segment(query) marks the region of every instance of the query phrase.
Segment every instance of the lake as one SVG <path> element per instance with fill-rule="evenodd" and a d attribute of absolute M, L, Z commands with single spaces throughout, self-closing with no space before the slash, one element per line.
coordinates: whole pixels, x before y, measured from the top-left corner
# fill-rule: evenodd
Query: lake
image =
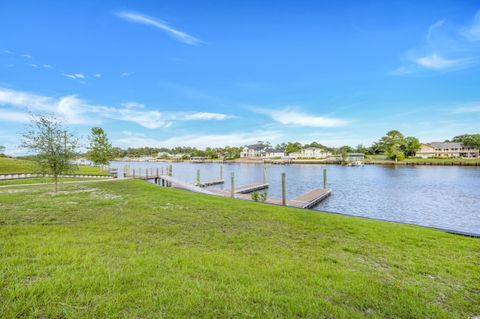
<path fill-rule="evenodd" d="M 313 188 L 323 187 L 323 168 L 327 169 L 327 187 L 332 190 L 332 195 L 314 208 L 316 210 L 359 216 L 474 233 L 480 234 L 480 168 L 463 166 L 417 166 L 367 165 L 359 167 L 351 167 L 336 165 L 301 164 L 287 165 L 255 164 L 234 163 L 230 164 L 202 163 L 121 162 L 112 162 L 111 167 L 118 168 L 120 175 L 125 165 L 129 165 L 131 168 L 164 167 L 168 164 L 173 164 L 173 176 L 192 183 L 196 180 L 196 170 L 201 169 L 201 180 L 218 179 L 221 165 L 226 183 L 214 188 L 230 188 L 230 172 L 234 172 L 236 186 L 263 181 L 263 170 L 267 166 L 267 177 L 269 184 L 268 197 L 281 198 L 281 173 L 286 173 L 287 187 L 287 199 L 291 199 L 308 191 Z"/>

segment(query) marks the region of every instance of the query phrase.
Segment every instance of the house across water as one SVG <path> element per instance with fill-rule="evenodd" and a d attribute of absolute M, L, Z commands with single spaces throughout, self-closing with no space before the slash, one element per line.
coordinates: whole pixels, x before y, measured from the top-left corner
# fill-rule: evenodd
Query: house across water
<path fill-rule="evenodd" d="M 424 158 L 437 157 L 452 157 L 475 158 L 479 156 L 479 150 L 469 146 L 464 145 L 463 143 L 451 142 L 432 142 L 427 144 L 422 144 L 419 152 L 416 153 L 416 157 Z"/>

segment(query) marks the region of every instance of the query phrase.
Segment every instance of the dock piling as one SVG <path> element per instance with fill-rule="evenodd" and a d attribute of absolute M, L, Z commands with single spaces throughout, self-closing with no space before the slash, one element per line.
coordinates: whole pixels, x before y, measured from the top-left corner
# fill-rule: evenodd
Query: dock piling
<path fill-rule="evenodd" d="M 135 178 L 135 169 L 133 169 L 133 178 Z"/>
<path fill-rule="evenodd" d="M 263 177 L 263 183 L 266 184 L 267 182 L 267 168 L 264 164 Z"/>
<path fill-rule="evenodd" d="M 323 189 L 326 190 L 327 188 L 327 170 L 325 169 L 323 169 Z"/>
<path fill-rule="evenodd" d="M 235 189 L 234 184 L 234 172 L 231 172 L 231 182 L 230 193 L 230 197 L 234 198 Z"/>
<path fill-rule="evenodd" d="M 200 185 L 200 169 L 197 169 L 196 172 L 196 185 Z"/>
<path fill-rule="evenodd" d="M 282 184 L 282 205 L 285 206 L 286 206 L 286 174 L 284 173 L 281 174 Z"/>
<path fill-rule="evenodd" d="M 223 165 L 220 165 L 220 180 L 224 179 L 223 178 Z"/>

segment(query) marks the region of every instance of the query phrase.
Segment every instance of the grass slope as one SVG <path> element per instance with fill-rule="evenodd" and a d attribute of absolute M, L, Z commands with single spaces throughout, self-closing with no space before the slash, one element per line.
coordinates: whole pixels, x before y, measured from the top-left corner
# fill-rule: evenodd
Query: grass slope
<path fill-rule="evenodd" d="M 35 162 L 27 160 L 18 159 L 12 158 L 0 157 L 0 174 L 11 173 L 33 173 L 40 172 Z M 78 169 L 74 173 L 82 174 L 107 175 L 109 172 L 102 171 L 99 167 L 89 166 L 78 166 Z"/>
<path fill-rule="evenodd" d="M 64 185 L 59 195 L 49 194 L 50 186 L 0 188 L 0 317 L 9 318 L 34 317 L 43 318 L 170 318 L 187 317 L 223 318 L 234 317 L 387 318 L 464 318 L 480 314 L 480 241 L 424 228 L 273 206 L 190 193 L 172 189 L 165 189 L 140 181 L 120 181 L 107 183 Z"/>

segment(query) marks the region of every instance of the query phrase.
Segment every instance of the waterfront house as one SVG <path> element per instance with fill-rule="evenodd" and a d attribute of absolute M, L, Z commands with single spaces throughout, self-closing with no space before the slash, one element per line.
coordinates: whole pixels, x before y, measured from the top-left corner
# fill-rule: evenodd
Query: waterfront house
<path fill-rule="evenodd" d="M 316 147 L 307 147 L 301 151 L 300 157 L 305 158 L 324 159 L 332 155 L 332 154 L 324 149 Z"/>
<path fill-rule="evenodd" d="M 267 147 L 265 145 L 261 144 L 254 144 L 252 145 L 244 146 L 240 155 L 241 158 L 260 158 L 264 156 L 265 156 Z"/>
<path fill-rule="evenodd" d="M 416 153 L 416 157 L 424 158 L 437 157 L 450 157 L 457 158 L 461 157 L 466 158 L 475 158 L 479 156 L 479 150 L 469 146 L 465 146 L 463 143 L 453 142 L 433 142 L 425 144 L 421 144 L 420 150 Z"/>
<path fill-rule="evenodd" d="M 279 149 L 266 149 L 265 151 L 264 158 L 280 158 L 285 157 L 285 153 L 283 150 Z"/>

